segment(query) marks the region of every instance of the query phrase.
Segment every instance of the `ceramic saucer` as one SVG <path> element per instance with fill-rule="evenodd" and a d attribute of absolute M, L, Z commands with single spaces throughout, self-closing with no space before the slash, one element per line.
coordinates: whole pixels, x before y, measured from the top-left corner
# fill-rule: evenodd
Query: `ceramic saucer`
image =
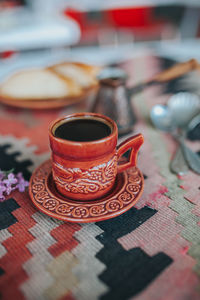
<path fill-rule="evenodd" d="M 56 189 L 52 178 L 51 167 L 51 161 L 49 160 L 42 164 L 36 169 L 31 178 L 29 188 L 29 193 L 32 201 L 36 207 L 44 213 L 54 218 L 65 221 L 81 223 L 94 222 L 101 221 L 115 217 L 123 213 L 133 207 L 142 194 L 144 182 L 143 176 L 139 169 L 136 167 L 131 168 L 117 175 L 116 182 L 111 192 L 100 199 L 90 201 L 86 202 L 73 200 L 62 196 Z"/>

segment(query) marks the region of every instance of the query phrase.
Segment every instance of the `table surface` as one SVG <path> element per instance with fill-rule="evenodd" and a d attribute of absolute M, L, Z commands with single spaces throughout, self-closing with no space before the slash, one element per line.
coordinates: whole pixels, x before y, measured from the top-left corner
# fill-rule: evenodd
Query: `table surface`
<path fill-rule="evenodd" d="M 2 299 L 61 300 L 93 300 L 97 299 L 112 300 L 136 299 L 141 300 L 179 300 L 200 299 L 199 289 L 200 285 L 199 277 L 200 273 L 200 177 L 191 171 L 181 178 L 171 173 L 169 169 L 169 162 L 176 148 L 176 144 L 170 136 L 155 129 L 149 122 L 149 112 L 152 106 L 157 103 L 165 103 L 171 94 L 181 88 L 181 80 L 166 85 L 151 87 L 133 97 L 132 102 L 134 111 L 137 116 L 137 121 L 133 129 L 133 134 L 140 132 L 144 135 L 145 142 L 141 149 L 138 159 L 138 167 L 143 172 L 145 179 L 144 191 L 142 196 L 135 207 L 118 217 L 102 222 L 86 224 L 66 223 L 55 220 L 41 213 L 33 206 L 28 195 L 28 191 L 21 193 L 15 191 L 7 197 L 6 201 L 0 203 L 0 288 Z M 31 111 L 0 106 L 0 169 L 7 170 L 14 168 L 16 172 L 22 171 L 25 179 L 29 179 L 33 170 L 50 156 L 47 131 L 50 122 L 59 116 L 86 109 L 83 103 L 77 106 L 50 111 Z M 144 56 L 123 64 L 129 75 L 130 84 L 149 78 L 170 62 L 151 56 Z M 196 151 L 200 150 L 200 142 L 187 143 Z"/>

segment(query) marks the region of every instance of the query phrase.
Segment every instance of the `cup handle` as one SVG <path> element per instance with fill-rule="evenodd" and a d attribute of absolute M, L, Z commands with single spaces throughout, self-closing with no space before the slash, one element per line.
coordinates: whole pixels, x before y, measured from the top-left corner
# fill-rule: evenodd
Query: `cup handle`
<path fill-rule="evenodd" d="M 120 144 L 117 148 L 118 162 L 119 160 L 119 159 L 127 150 L 131 149 L 129 157 L 127 162 L 120 164 L 118 164 L 118 168 L 117 171 L 118 173 L 122 172 L 127 169 L 131 167 L 136 166 L 137 158 L 138 151 L 141 145 L 143 144 L 144 140 L 143 136 L 142 134 L 138 134 L 134 136 L 129 138 Z"/>

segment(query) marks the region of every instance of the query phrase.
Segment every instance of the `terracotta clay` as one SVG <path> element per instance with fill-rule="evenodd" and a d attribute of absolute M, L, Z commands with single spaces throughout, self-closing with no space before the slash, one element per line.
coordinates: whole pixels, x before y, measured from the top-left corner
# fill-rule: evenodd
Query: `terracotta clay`
<path fill-rule="evenodd" d="M 49 131 L 50 144 L 52 151 L 52 169 L 53 179 L 59 192 L 66 197 L 78 200 L 86 201 L 99 198 L 107 194 L 112 188 L 115 182 L 116 177 L 118 173 L 136 165 L 137 154 L 139 149 L 143 142 L 143 136 L 138 134 L 126 140 L 117 147 L 118 130 L 115 122 L 109 118 L 100 114 L 90 113 L 77 113 L 58 119 L 51 124 Z M 69 120 L 82 119 L 86 119 L 84 118 L 100 121 L 107 124 L 111 130 L 111 134 L 101 139 L 88 142 L 76 142 L 55 137 L 55 130 L 62 124 Z M 128 162 L 119 165 L 118 162 L 119 158 L 129 149 L 131 150 Z"/>
<path fill-rule="evenodd" d="M 142 194 L 144 183 L 142 174 L 137 167 L 133 167 L 118 174 L 114 185 L 111 191 L 105 196 L 97 200 L 91 201 L 82 201 L 72 200 L 61 195 L 56 188 L 52 176 L 52 164 L 50 159 L 42 164 L 36 169 L 31 178 L 29 188 L 29 194 L 32 201 L 36 207 L 44 213 L 54 218 L 65 221 L 83 223 L 101 221 L 112 218 L 124 213 L 136 204 Z"/>

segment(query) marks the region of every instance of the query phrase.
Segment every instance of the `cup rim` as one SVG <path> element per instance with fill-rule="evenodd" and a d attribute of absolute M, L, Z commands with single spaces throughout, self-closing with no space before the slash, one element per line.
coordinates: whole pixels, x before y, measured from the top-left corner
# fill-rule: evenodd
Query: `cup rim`
<path fill-rule="evenodd" d="M 108 117 L 104 115 L 96 113 L 86 112 L 82 112 L 84 113 L 75 113 L 67 115 L 63 117 L 58 118 L 51 122 L 50 126 L 49 127 L 49 133 L 50 137 L 59 142 L 76 145 L 83 145 L 90 144 L 90 145 L 108 141 L 109 140 L 113 138 L 114 136 L 118 134 L 118 130 L 115 121 Z M 53 130 L 56 124 L 60 123 L 63 124 L 61 122 L 67 119 L 79 119 L 77 118 L 99 119 L 104 120 L 104 124 L 105 122 L 111 129 L 111 133 L 107 136 L 103 138 L 92 141 L 74 141 L 66 139 L 63 139 L 55 136 Z"/>

